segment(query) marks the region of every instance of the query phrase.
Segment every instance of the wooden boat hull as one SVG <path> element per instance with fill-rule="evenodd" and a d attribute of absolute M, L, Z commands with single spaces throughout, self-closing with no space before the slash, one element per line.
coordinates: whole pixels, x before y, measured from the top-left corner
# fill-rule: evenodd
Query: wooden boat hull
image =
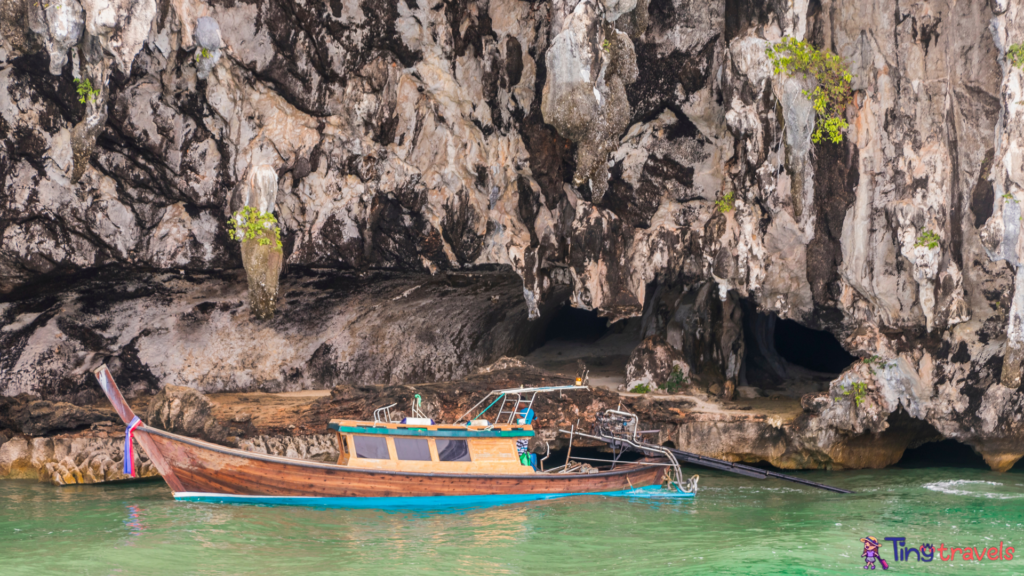
<path fill-rule="evenodd" d="M 583 494 L 616 493 L 660 483 L 665 467 L 652 463 L 624 464 L 613 471 L 590 474 L 556 474 L 502 475 L 414 473 L 359 469 L 330 464 L 288 459 L 236 450 L 147 427 L 136 431 L 136 437 L 159 452 L 160 458 L 153 460 L 178 499 L 205 502 L 233 502 L 358 507 L 415 506 L 453 504 L 465 505 L 502 503 L 554 498 Z"/>
<path fill-rule="evenodd" d="M 660 483 L 666 469 L 659 463 L 644 462 L 620 464 L 615 470 L 586 474 L 487 474 L 425 473 L 363 469 L 252 453 L 178 435 L 142 424 L 134 431 L 134 437 L 150 457 L 177 499 L 191 501 L 375 508 L 461 506 L 487 505 L 588 494 L 618 494 Z M 123 398 L 105 365 L 94 371 L 101 387 L 124 422 L 130 423 L 135 415 Z"/>

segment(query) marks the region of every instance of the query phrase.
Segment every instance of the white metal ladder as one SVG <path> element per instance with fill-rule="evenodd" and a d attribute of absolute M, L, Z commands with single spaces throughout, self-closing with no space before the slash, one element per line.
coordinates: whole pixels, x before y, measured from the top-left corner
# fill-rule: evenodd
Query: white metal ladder
<path fill-rule="evenodd" d="M 493 422 L 497 424 L 515 424 L 517 414 L 526 409 L 530 409 L 538 393 L 557 391 L 582 390 L 588 390 L 587 386 L 557 386 L 526 388 L 516 388 L 492 391 L 485 396 L 476 404 L 459 417 L 456 421 L 463 421 L 485 402 L 493 396 L 498 397 L 472 420 L 484 414 L 496 403 L 500 400 L 499 411 Z"/>

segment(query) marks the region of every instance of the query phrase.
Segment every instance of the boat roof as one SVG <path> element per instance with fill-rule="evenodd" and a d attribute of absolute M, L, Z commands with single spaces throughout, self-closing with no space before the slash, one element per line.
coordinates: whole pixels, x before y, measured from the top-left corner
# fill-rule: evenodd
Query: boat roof
<path fill-rule="evenodd" d="M 444 438 L 506 438 L 533 437 L 535 434 L 532 425 L 512 425 L 508 424 L 485 426 L 474 426 L 455 424 L 436 424 L 432 425 L 389 423 L 336 419 L 329 422 L 328 428 L 341 433 L 394 436 Z"/>

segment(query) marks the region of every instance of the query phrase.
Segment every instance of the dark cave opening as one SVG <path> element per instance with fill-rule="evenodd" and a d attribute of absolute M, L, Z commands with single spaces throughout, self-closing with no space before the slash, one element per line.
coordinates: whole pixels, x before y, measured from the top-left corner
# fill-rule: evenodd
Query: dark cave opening
<path fill-rule="evenodd" d="M 577 376 L 581 361 L 589 371 L 590 382 L 618 383 L 623 382 L 627 363 L 632 352 L 640 342 L 640 318 L 624 319 L 609 325 L 609 318 L 599 316 L 597 312 L 573 308 L 567 301 L 553 306 L 542 324 L 543 333 L 538 335 L 533 347 L 526 356 L 526 362 L 540 369 L 564 376 L 571 377 Z"/>
<path fill-rule="evenodd" d="M 791 363 L 814 371 L 829 374 L 839 374 L 858 359 L 848 353 L 831 333 L 808 328 L 792 320 L 784 319 L 776 319 L 774 329 L 774 348 L 782 358 Z"/>
<path fill-rule="evenodd" d="M 556 340 L 593 343 L 603 336 L 609 331 L 607 318 L 599 317 L 596 311 L 584 310 L 565 304 L 558 309 L 550 320 L 545 331 L 544 342 Z"/>
<path fill-rule="evenodd" d="M 828 332 L 805 327 L 795 321 L 781 318 L 772 312 L 759 312 L 755 303 L 748 300 L 741 300 L 743 311 L 743 329 L 746 346 L 741 382 L 746 385 L 787 394 L 795 398 L 810 392 L 826 390 L 830 381 L 857 360 L 845 350 L 836 338 Z"/>
<path fill-rule="evenodd" d="M 901 459 L 897 462 L 896 467 L 905 468 L 954 467 L 964 468 L 989 469 L 984 459 L 969 446 L 951 439 L 934 442 L 929 442 L 915 448 L 910 448 L 905 451 Z"/>

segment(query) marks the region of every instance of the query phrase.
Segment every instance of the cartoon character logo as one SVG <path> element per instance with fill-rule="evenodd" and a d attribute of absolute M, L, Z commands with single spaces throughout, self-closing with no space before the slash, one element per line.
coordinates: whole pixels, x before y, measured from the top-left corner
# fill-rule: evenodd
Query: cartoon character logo
<path fill-rule="evenodd" d="M 876 561 L 882 565 L 883 570 L 887 570 L 888 566 L 887 562 L 879 556 L 879 541 L 874 537 L 869 536 L 860 540 L 864 545 L 864 550 L 861 556 L 865 558 L 865 564 L 863 568 L 874 570 Z"/>

